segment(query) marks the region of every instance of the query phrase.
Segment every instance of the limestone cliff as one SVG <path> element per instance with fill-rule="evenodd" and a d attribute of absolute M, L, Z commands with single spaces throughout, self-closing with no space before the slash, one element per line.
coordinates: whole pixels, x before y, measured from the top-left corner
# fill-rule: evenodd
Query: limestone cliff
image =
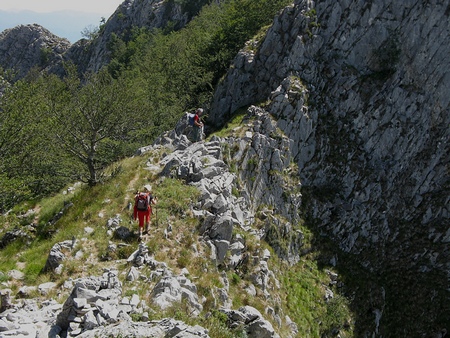
<path fill-rule="evenodd" d="M 8 29 L 0 33 L 0 66 L 4 69 L 13 69 L 19 78 L 25 76 L 32 68 L 37 67 L 44 70 L 48 70 L 51 65 L 58 64 L 62 61 L 63 56 L 70 46 L 70 42 L 66 39 L 59 38 L 41 26 L 35 24 L 30 25 L 21 25 L 11 29 Z"/>
<path fill-rule="evenodd" d="M 278 127 L 291 141 L 290 155 L 298 165 L 302 188 L 302 209 L 319 238 L 330 238 L 338 254 L 328 260 L 347 271 L 349 283 L 356 278 L 363 281 L 353 293 L 355 310 L 359 315 L 357 327 L 359 336 L 440 336 L 448 330 L 450 310 L 449 304 L 450 256 L 449 185 L 450 67 L 449 2 L 411 0 L 400 2 L 379 0 L 367 2 L 326 0 L 321 2 L 297 1 L 278 16 L 262 41 L 254 41 L 238 55 L 228 74 L 216 92 L 208 123 L 220 127 L 239 108 L 264 102 L 264 108 L 277 122 Z"/>
<path fill-rule="evenodd" d="M 98 37 L 89 43 L 84 43 L 68 53 L 67 57 L 74 60 L 80 67 L 80 71 L 97 71 L 103 66 L 109 63 L 110 59 L 110 51 L 107 45 L 111 42 L 114 35 L 128 41 L 130 38 L 132 28 L 141 27 L 145 27 L 150 29 L 166 27 L 170 20 L 173 24 L 174 29 L 179 29 L 185 26 L 190 18 L 187 13 L 183 13 L 181 6 L 171 1 L 165 1 L 157 0 L 145 1 L 125 0 L 116 10 L 100 30 Z"/>

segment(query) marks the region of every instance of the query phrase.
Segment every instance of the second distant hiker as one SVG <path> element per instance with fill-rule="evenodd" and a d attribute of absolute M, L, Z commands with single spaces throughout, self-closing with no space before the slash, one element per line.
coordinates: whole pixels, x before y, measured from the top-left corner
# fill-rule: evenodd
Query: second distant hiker
<path fill-rule="evenodd" d="M 157 203 L 156 197 L 152 196 L 152 187 L 149 185 L 144 185 L 144 192 L 137 192 L 135 197 L 134 212 L 133 211 L 134 220 L 138 219 L 139 223 L 139 236 L 142 237 L 143 233 L 146 234 L 148 230 L 151 220 L 152 209 L 151 205 Z M 143 229 L 145 224 L 145 230 Z"/>
<path fill-rule="evenodd" d="M 195 115 L 193 119 L 194 138 L 194 142 L 197 142 L 201 140 L 202 139 L 203 129 L 204 124 L 203 123 L 200 118 L 203 112 L 203 109 L 201 108 L 197 108 L 195 112 Z"/>

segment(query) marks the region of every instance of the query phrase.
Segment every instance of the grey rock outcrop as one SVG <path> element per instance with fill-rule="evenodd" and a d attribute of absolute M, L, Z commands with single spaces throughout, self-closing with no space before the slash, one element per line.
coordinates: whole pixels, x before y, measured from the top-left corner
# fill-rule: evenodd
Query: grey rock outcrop
<path fill-rule="evenodd" d="M 259 240 L 270 237 L 269 232 L 264 229 L 258 231 L 253 228 L 257 206 L 256 199 L 261 203 L 278 203 L 282 197 L 296 203 L 289 205 L 279 202 L 278 215 L 283 213 L 296 214 L 295 208 L 299 205 L 299 194 L 283 194 L 283 180 L 270 179 L 268 172 L 274 169 L 284 171 L 291 161 L 282 161 L 280 155 L 289 149 L 287 140 L 277 141 L 266 135 L 259 119 L 246 125 L 241 129 L 253 131 L 246 134 L 250 139 L 255 132 L 255 142 L 241 142 L 240 138 L 223 138 L 214 137 L 208 142 L 190 143 L 184 132 L 184 119 L 182 119 L 175 129 L 162 135 L 156 140 L 154 145 L 139 149 L 141 155 L 161 147 L 169 150 L 159 163 L 148 161 L 148 170 L 159 171 L 160 175 L 182 179 L 187 183 L 198 188 L 200 195 L 198 202 L 192 208 L 193 215 L 201 220 L 199 231 L 211 252 L 211 258 L 218 266 L 238 271 L 243 264 L 250 270 L 248 282 L 248 294 L 258 294 L 270 298 L 270 290 L 280 287 L 277 279 L 267 265 L 270 255 L 267 251 L 248 252 L 244 238 L 232 230 L 236 227 Z M 224 288 L 213 288 L 212 293 L 216 306 L 229 310 L 232 304 L 228 296 L 228 282 L 225 275 L 223 279 Z M 302 245 L 302 234 L 296 238 L 290 237 L 292 246 L 285 251 L 279 250 L 289 260 L 294 263 L 298 260 L 300 249 Z M 261 321 L 254 321 L 251 331 L 255 335 L 277 336 L 269 322 L 260 317 Z M 244 173 L 239 176 L 231 172 L 229 165 L 232 161 L 228 149 L 239 149 L 233 158 L 235 162 L 241 163 Z M 264 160 L 274 158 L 267 164 L 256 161 L 254 165 L 262 167 L 260 171 L 254 172 L 248 166 L 249 157 L 259 153 Z M 273 125 L 268 114 L 262 114 L 262 120 L 273 129 Z M 255 186 L 247 185 L 250 174 L 257 175 Z M 166 285 L 165 290 L 171 290 Z"/>
<path fill-rule="evenodd" d="M 66 257 L 66 252 L 72 251 L 76 243 L 76 240 L 68 240 L 55 244 L 51 249 L 45 265 L 42 271 L 49 272 L 55 272 L 60 266 Z"/>
<path fill-rule="evenodd" d="M 161 160 L 162 175 L 178 177 L 195 186 L 200 190 L 201 196 L 199 202 L 199 215 L 205 219 L 200 231 L 213 245 L 216 260 L 219 265 L 223 261 L 232 237 L 233 225 L 244 226 L 244 217 L 235 217 L 242 212 L 242 206 L 246 203 L 243 199 L 239 199 L 232 194 L 232 189 L 236 176 L 229 172 L 227 166 L 221 158 L 222 149 L 220 140 L 216 140 L 206 143 L 194 143 L 185 148 L 185 135 L 177 136 L 172 132 L 161 138 L 154 143 L 169 146 L 168 141 L 173 146 L 182 143 L 181 147 Z"/>
<path fill-rule="evenodd" d="M 101 313 L 104 321 L 116 322 L 120 313 L 114 306 L 122 290 L 122 285 L 117 276 L 117 271 L 106 271 L 101 278 L 94 277 L 76 280 L 71 294 L 63 305 L 61 312 L 57 315 L 56 324 L 63 330 L 74 330 L 74 326 L 70 323 L 83 323 L 83 320 L 77 320 L 77 318 L 81 318 L 91 311 L 96 310 L 97 313 Z M 76 325 L 78 330 L 81 325 Z"/>
<path fill-rule="evenodd" d="M 171 318 L 167 318 L 159 321 L 151 321 L 147 323 L 139 322 L 131 322 L 123 321 L 114 326 L 108 325 L 110 326 L 100 327 L 93 330 L 87 331 L 77 336 L 81 338 L 91 338 L 116 336 L 120 333 L 127 337 L 142 338 L 152 337 L 159 338 L 171 337 L 184 338 L 192 338 L 194 337 L 205 338 L 209 337 L 207 330 L 199 326 L 190 326 L 181 321 L 178 321 Z"/>
<path fill-rule="evenodd" d="M 196 286 L 187 278 L 184 276 L 166 276 L 161 278 L 152 291 L 152 299 L 153 303 L 159 306 L 163 310 L 168 308 L 183 301 L 187 303 L 190 308 L 190 314 L 193 316 L 198 316 L 203 307 L 198 301 L 197 290 Z"/>
<path fill-rule="evenodd" d="M 26 240 L 30 240 L 31 238 L 27 232 L 20 228 L 15 228 L 9 231 L 8 231 L 4 234 L 0 240 L 0 249 L 4 248 L 9 244 L 19 239 Z"/>
<path fill-rule="evenodd" d="M 272 325 L 268 321 L 264 319 L 260 312 L 256 309 L 252 307 L 248 306 L 243 307 L 236 310 L 232 310 L 222 309 L 221 311 L 227 315 L 229 321 L 231 322 L 230 327 L 235 327 L 244 326 L 246 333 L 249 338 L 278 338 L 280 337 L 274 330 Z"/>
<path fill-rule="evenodd" d="M 317 223 L 316 231 L 319 236 L 327 235 L 343 251 L 355 257 L 365 271 L 379 281 L 377 294 L 397 292 L 402 296 L 389 300 L 377 295 L 377 306 L 385 309 L 391 316 L 378 315 L 370 331 L 382 335 L 388 322 L 396 316 L 399 331 L 425 335 L 440 332 L 450 313 L 448 287 L 450 272 L 448 242 L 445 237 L 450 225 L 449 216 L 450 195 L 449 184 L 450 92 L 448 14 L 448 3 L 412 1 L 394 3 L 382 0 L 368 2 L 327 0 L 319 2 L 299 1 L 284 10 L 275 20 L 257 51 L 242 50 L 217 91 L 209 117 L 209 124 L 222 125 L 238 108 L 270 100 L 265 109 L 276 121 L 276 125 L 290 143 L 290 156 L 297 165 L 301 183 L 302 211 Z M 414 320 L 413 308 L 404 309 L 396 303 L 413 295 L 428 315 Z M 429 303 L 435 293 L 443 296 L 437 301 Z"/>
<path fill-rule="evenodd" d="M 184 134 L 184 119 L 181 119 L 175 130 L 164 134 L 155 141 L 155 145 L 163 146 L 173 151 L 163 158 L 160 164 L 163 168 L 160 175 L 177 177 L 198 188 L 201 194 L 198 205 L 194 211 L 203 220 L 199 231 L 212 243 L 213 255 L 218 264 L 223 263 L 231 243 L 236 241 L 232 235 L 233 227 L 238 227 L 270 242 L 275 242 L 284 237 L 289 239 L 290 246 L 285 248 L 278 247 L 274 249 L 282 256 L 293 263 L 298 261 L 303 235 L 295 231 L 290 231 L 289 224 L 281 224 L 282 231 L 272 231 L 270 225 L 256 233 L 249 225 L 253 224 L 256 211 L 260 205 L 270 205 L 275 213 L 293 220 L 298 220 L 301 197 L 299 190 L 300 186 L 289 186 L 292 182 L 285 179 L 291 171 L 290 140 L 276 133 L 276 123 L 267 113 L 256 107 L 250 107 L 247 116 L 248 122 L 242 128 L 245 132 L 244 137 L 219 138 L 214 136 L 209 142 L 191 143 Z M 235 163 L 239 170 L 235 173 L 230 172 L 230 165 Z M 273 217 L 270 223 L 282 223 Z M 152 148 L 141 149 L 142 154 Z M 148 162 L 149 168 L 154 165 Z"/>
<path fill-rule="evenodd" d="M 65 53 L 69 48 L 71 44 L 67 39 L 60 38 L 53 34 L 42 26 L 35 24 L 21 25 L 4 31 L 0 33 L 0 66 L 4 69 L 14 69 L 17 73 L 17 77 L 21 78 L 27 74 L 32 68 L 37 67 L 43 70 L 50 70 L 51 66 L 61 62 Z"/>
<path fill-rule="evenodd" d="M 148 279 L 156 283 L 151 292 L 151 298 L 153 303 L 163 310 L 185 301 L 189 307 L 191 315 L 196 316 L 201 312 L 203 307 L 200 303 L 198 298 L 196 285 L 192 283 L 190 279 L 186 277 L 184 272 L 177 276 L 174 275 L 172 270 L 168 267 L 166 263 L 156 261 L 149 253 L 148 247 L 142 242 L 136 251 L 131 254 L 127 261 L 133 264 L 127 276 L 127 280 L 136 280 L 141 277 L 138 269 L 144 265 L 149 266 L 152 272 Z"/>
<path fill-rule="evenodd" d="M 26 299 L 12 306 L 7 310 L 2 312 L 0 315 L 0 331 L 2 337 L 56 337 L 56 334 L 60 332 L 60 328 L 55 330 L 51 328 L 55 322 L 56 316 L 59 310 L 60 312 L 62 305 L 53 300 L 48 300 L 41 303 L 36 300 L 30 299 Z"/>
<path fill-rule="evenodd" d="M 199 337 L 208 338 L 208 331 L 199 326 L 190 326 L 182 322 L 170 318 L 152 321 L 135 322 L 129 317 L 133 314 L 144 314 L 147 309 L 143 307 L 142 303 L 136 293 L 130 298 L 121 296 L 121 284 L 117 277 L 117 272 L 111 270 L 105 272 L 102 277 L 83 278 L 73 281 L 73 289 L 71 294 L 63 305 L 51 300 L 45 301 L 40 304 L 35 300 L 26 299 L 16 304 L 7 304 L 0 315 L 0 327 L 1 337 L 81 337 L 79 338 L 114 336 L 141 337 Z"/>

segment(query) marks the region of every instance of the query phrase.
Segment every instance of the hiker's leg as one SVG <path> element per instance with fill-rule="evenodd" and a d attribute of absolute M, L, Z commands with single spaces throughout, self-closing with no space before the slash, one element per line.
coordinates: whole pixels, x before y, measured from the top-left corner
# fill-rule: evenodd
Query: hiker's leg
<path fill-rule="evenodd" d="M 139 235 L 142 236 L 144 225 L 145 212 L 138 211 L 139 228 Z"/>
<path fill-rule="evenodd" d="M 197 142 L 198 140 L 199 128 L 196 126 L 192 127 L 194 128 L 194 142 Z"/>
<path fill-rule="evenodd" d="M 186 136 L 188 139 L 188 140 L 192 142 L 193 141 L 194 133 L 193 128 L 192 126 L 188 126 Z"/>
<path fill-rule="evenodd" d="M 148 233 L 150 218 L 150 210 L 148 210 L 145 214 L 145 231 L 143 232 Z"/>

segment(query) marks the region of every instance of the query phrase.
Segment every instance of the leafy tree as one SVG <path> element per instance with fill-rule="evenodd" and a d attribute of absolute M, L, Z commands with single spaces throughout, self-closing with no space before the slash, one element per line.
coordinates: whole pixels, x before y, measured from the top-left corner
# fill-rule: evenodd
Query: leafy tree
<path fill-rule="evenodd" d="M 146 28 L 141 28 L 135 27 L 131 29 L 130 38 L 121 38 L 115 33 L 111 34 L 107 47 L 111 54 L 111 60 L 107 67 L 109 71 L 113 76 L 114 78 L 118 78 L 123 70 L 130 69 L 130 65 L 133 59 L 137 59 L 142 57 L 142 53 L 152 38 L 152 33 Z"/>
<path fill-rule="evenodd" d="M 226 70 L 237 53 L 244 45 L 251 38 L 262 28 L 272 23 L 274 16 L 284 7 L 291 3 L 291 0 L 261 0 L 257 1 L 251 0 L 230 0 L 223 3 L 221 10 L 223 14 L 221 17 L 220 26 L 215 32 L 208 45 L 203 51 L 206 56 L 208 68 L 214 72 L 214 84 L 216 84 Z"/>
<path fill-rule="evenodd" d="M 95 26 L 91 24 L 91 25 L 86 26 L 81 32 L 81 36 L 87 39 L 88 40 L 93 40 L 98 36 L 100 29 L 98 26 Z"/>
<path fill-rule="evenodd" d="M 204 11 L 184 29 L 179 31 L 173 31 L 168 34 L 161 30 L 155 30 L 151 32 L 142 32 L 134 37 L 133 41 L 129 41 L 122 54 L 130 56 L 127 60 L 127 70 L 123 72 L 122 76 L 131 79 L 143 89 L 147 98 L 146 104 L 154 115 L 155 128 L 172 128 L 184 110 L 203 104 L 209 101 L 213 90 L 212 83 L 213 74 L 205 66 L 205 62 L 201 47 L 207 45 L 212 32 L 217 31 L 217 18 L 220 13 L 216 10 L 211 10 L 205 14 Z M 126 54 L 130 49 L 134 49 L 132 55 Z M 117 60 L 124 60 L 117 54 Z"/>
<path fill-rule="evenodd" d="M 129 140 L 133 130 L 139 128 L 139 120 L 135 117 L 140 114 L 139 108 L 133 105 L 134 101 L 131 94 L 121 80 L 116 80 L 104 69 L 95 74 L 86 74 L 84 83 L 77 77 L 75 67 L 67 66 L 68 76 L 60 83 L 54 77 L 52 88 L 48 97 L 49 108 L 48 112 L 51 119 L 54 135 L 63 149 L 83 165 L 83 170 L 80 174 L 80 179 L 93 186 L 100 182 L 105 168 L 119 158 L 129 154 L 122 144 Z"/>
<path fill-rule="evenodd" d="M 24 162 L 24 149 L 28 148 L 33 136 L 29 127 L 35 123 L 34 117 L 29 108 L 34 104 L 30 103 L 33 99 L 32 93 L 33 89 L 27 88 L 25 82 L 19 81 L 13 86 L 7 88 L 0 99 L 1 112 L 0 119 L 0 157 L 2 160 L 0 164 L 0 210 L 2 211 L 11 206 L 22 198 L 29 198 L 30 192 L 25 183 L 26 180 L 22 177 L 22 179 L 15 178 L 17 172 Z"/>
<path fill-rule="evenodd" d="M 19 81 L 8 87 L 0 98 L 0 156 L 2 160 L 0 164 L 0 212 L 24 200 L 44 195 L 61 187 L 65 181 L 63 173 L 67 164 L 64 160 L 63 156 L 59 156 L 49 135 L 48 126 L 41 113 L 45 108 L 42 89 L 42 78 L 31 81 L 27 79 Z"/>
<path fill-rule="evenodd" d="M 290 1 L 286 0 L 263 0 L 259 1 L 247 0 L 232 0 L 221 2 L 212 2 L 209 6 L 204 6 L 198 15 L 184 29 L 167 34 L 162 30 L 145 33 L 145 39 L 140 38 L 144 35 L 137 34 L 126 44 L 115 43 L 122 48 L 112 63 L 117 68 L 126 58 L 127 70 L 123 76 L 141 77 L 140 81 L 144 83 L 152 102 L 151 106 L 163 106 L 170 115 L 179 116 L 185 110 L 199 105 L 206 106 L 212 95 L 214 87 L 227 70 L 231 62 L 240 48 L 263 27 L 271 23 L 275 14 Z"/>

